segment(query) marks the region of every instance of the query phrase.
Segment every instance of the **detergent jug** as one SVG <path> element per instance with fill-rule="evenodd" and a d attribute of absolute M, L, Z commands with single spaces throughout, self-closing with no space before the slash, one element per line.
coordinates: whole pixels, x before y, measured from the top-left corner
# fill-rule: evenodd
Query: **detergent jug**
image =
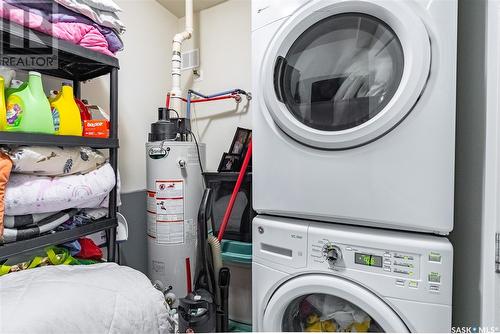
<path fill-rule="evenodd" d="M 0 131 L 4 131 L 6 124 L 6 113 L 5 94 L 5 83 L 4 79 L 1 75 L 0 78 Z"/>
<path fill-rule="evenodd" d="M 28 132 L 54 134 L 54 129 L 50 105 L 44 93 L 40 73 L 31 71 L 27 82 L 25 82 L 17 88 L 10 88 L 6 90 L 7 95 L 6 118 L 5 131 Z"/>
<path fill-rule="evenodd" d="M 74 99 L 73 90 L 72 86 L 67 83 L 63 83 L 60 91 L 55 97 L 50 99 L 50 101 L 56 134 L 64 135 L 82 136 L 82 126 L 79 108 Z"/>

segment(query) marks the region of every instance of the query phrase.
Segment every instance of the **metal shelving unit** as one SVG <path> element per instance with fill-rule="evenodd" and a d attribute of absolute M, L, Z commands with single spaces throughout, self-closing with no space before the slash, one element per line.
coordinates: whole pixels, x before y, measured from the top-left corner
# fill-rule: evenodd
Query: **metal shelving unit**
<path fill-rule="evenodd" d="M 0 32 L 1 36 L 0 47 L 5 47 L 15 42 L 20 45 L 28 46 L 21 50 L 21 54 L 36 54 L 40 47 L 52 46 L 54 52 L 57 56 L 58 68 L 44 68 L 36 70 L 43 74 L 72 81 L 76 97 L 80 98 L 81 82 L 105 75 L 109 75 L 110 83 L 110 138 L 92 138 L 72 136 L 61 136 L 41 134 L 0 132 L 0 145 L 31 145 L 54 146 L 87 146 L 100 149 L 109 149 L 109 161 L 117 176 L 118 152 L 119 143 L 118 136 L 118 77 L 119 63 L 118 59 L 102 54 L 62 40 L 55 39 L 51 36 L 25 28 L 2 18 L 0 22 Z M 117 214 L 117 191 L 116 186 L 109 195 L 109 217 L 74 229 L 57 232 L 48 233 L 35 238 L 7 244 L 0 246 L 0 260 L 16 255 L 51 245 L 64 243 L 92 233 L 105 230 L 108 238 L 108 261 L 115 262 Z"/>

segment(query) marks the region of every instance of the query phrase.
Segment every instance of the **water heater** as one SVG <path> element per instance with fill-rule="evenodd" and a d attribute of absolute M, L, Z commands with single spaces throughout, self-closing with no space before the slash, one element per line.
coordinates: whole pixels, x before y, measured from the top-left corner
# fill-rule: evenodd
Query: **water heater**
<path fill-rule="evenodd" d="M 187 293 L 188 272 L 185 259 L 189 259 L 192 281 L 196 265 L 197 215 L 204 187 L 200 164 L 204 164 L 205 158 L 205 145 L 196 142 L 191 134 L 183 129 L 183 119 L 170 119 L 166 108 L 159 108 L 159 121 L 152 124 L 148 142 L 146 144 L 147 194 L 147 232 L 148 254 L 148 275 L 153 282 L 160 281 L 166 287 L 172 287 L 171 292 L 178 298 L 184 297 Z"/>

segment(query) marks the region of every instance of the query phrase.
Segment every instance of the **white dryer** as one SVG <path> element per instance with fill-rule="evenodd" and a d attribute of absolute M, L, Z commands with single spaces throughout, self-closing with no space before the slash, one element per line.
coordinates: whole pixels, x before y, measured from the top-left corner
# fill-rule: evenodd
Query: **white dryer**
<path fill-rule="evenodd" d="M 312 0 L 254 0 L 252 5 L 253 85 L 254 189 L 254 208 L 259 213 L 319 220 L 446 234 L 453 229 L 455 110 L 457 16 L 457 0 Z"/>
<path fill-rule="evenodd" d="M 253 265 L 252 269 L 253 299 L 253 329 L 260 332 L 335 331 L 408 332 L 450 332 L 452 308 L 452 247 L 447 238 L 422 234 L 344 225 L 318 223 L 271 216 L 257 216 L 253 222 Z"/>

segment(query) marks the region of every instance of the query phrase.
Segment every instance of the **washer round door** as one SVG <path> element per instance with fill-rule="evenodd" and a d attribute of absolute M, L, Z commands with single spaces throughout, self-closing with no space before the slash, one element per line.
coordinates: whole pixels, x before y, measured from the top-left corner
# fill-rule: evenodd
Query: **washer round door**
<path fill-rule="evenodd" d="M 294 278 L 286 282 L 277 289 L 270 299 L 263 314 L 262 331 L 269 332 L 337 331 L 370 332 L 410 332 L 398 315 L 384 301 L 368 290 L 350 281 L 335 276 L 316 274 L 309 274 Z"/>
<path fill-rule="evenodd" d="M 273 39 L 266 53 L 260 75 L 265 106 L 275 123 L 289 136 L 306 145 L 323 149 L 345 149 L 363 145 L 379 138 L 398 125 L 413 108 L 423 91 L 430 72 L 431 50 L 429 35 L 422 21 L 405 1 L 347 0 L 323 0 L 313 2 L 301 8 L 285 21 Z"/>

